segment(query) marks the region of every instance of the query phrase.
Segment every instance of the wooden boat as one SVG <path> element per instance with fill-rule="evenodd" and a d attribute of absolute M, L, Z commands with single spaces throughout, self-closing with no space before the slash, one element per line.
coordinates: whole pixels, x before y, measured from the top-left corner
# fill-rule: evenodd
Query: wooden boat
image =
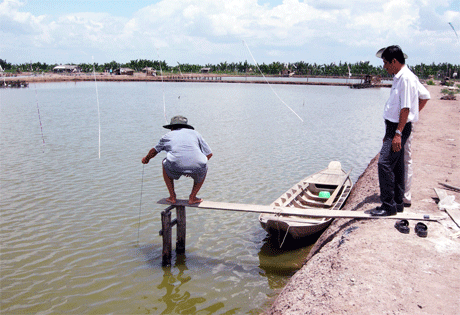
<path fill-rule="evenodd" d="M 331 161 L 327 168 L 305 178 L 291 188 L 270 205 L 274 207 L 293 207 L 307 209 L 324 209 L 340 210 L 349 195 L 353 184 L 349 176 L 351 171 L 347 173 L 342 170 L 341 163 L 337 161 Z M 264 229 L 271 234 L 276 235 L 282 232 L 286 236 L 288 232 L 295 239 L 301 238 L 322 231 L 332 222 L 332 218 L 322 218 L 290 216 L 263 213 L 259 217 L 259 222 Z"/>

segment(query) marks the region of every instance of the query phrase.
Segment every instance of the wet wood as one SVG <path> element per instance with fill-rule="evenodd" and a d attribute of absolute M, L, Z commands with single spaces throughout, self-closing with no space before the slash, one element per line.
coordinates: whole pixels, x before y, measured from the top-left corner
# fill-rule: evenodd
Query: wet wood
<path fill-rule="evenodd" d="M 162 229 L 161 234 L 163 239 L 162 260 L 162 266 L 171 265 L 172 236 L 171 233 L 171 214 L 170 210 L 166 210 L 161 212 Z"/>
<path fill-rule="evenodd" d="M 177 232 L 176 251 L 179 255 L 180 254 L 185 252 L 186 236 L 186 215 L 185 206 L 177 206 L 176 208 Z"/>
<path fill-rule="evenodd" d="M 172 249 L 172 227 L 177 226 L 176 254 L 182 254 L 185 252 L 186 234 L 186 215 L 185 206 L 177 205 L 172 205 L 160 213 L 161 214 L 162 230 L 159 231 L 159 235 L 162 236 L 163 241 L 162 258 L 162 265 L 165 266 L 171 265 Z M 176 218 L 171 221 L 171 211 L 175 208 L 176 210 Z"/>

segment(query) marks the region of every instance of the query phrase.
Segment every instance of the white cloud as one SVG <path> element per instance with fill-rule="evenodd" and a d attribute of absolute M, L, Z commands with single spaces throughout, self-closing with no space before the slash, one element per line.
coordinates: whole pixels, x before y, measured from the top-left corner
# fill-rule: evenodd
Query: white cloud
<path fill-rule="evenodd" d="M 10 32 L 14 34 L 28 34 L 38 32 L 43 21 L 45 17 L 43 16 L 33 16 L 31 13 L 18 11 L 25 5 L 21 2 L 16 0 L 6 0 L 0 4 L 0 24 L 3 31 Z"/>
<path fill-rule="evenodd" d="M 454 34 L 447 22 L 451 22 L 460 29 L 460 13 L 452 9 L 452 0 L 445 0 L 438 2 L 423 0 L 375 0 L 359 1 L 308 0 L 303 2 L 296 0 L 284 0 L 281 4 L 271 7 L 256 0 L 162 0 L 141 9 L 128 18 L 114 16 L 107 13 L 77 12 L 53 18 L 48 16 L 35 16 L 28 12 L 26 3 L 18 0 L 4 0 L 0 5 L 0 39 L 4 44 L 0 49 L 1 57 L 12 62 L 25 62 L 35 57 L 47 62 L 69 62 L 69 56 L 76 62 L 86 62 L 87 56 L 80 53 L 83 48 L 98 56 L 101 62 L 107 62 L 114 59 L 123 62 L 138 58 L 156 59 L 157 55 L 169 63 L 218 63 L 222 61 L 243 61 L 248 58 L 241 43 L 244 39 L 251 48 L 259 63 L 277 61 L 285 62 L 304 61 L 322 63 L 367 60 L 379 64 L 373 57 L 376 50 L 388 44 L 400 44 L 412 57 L 414 62 L 448 62 L 457 63 L 460 43 L 453 41 Z M 36 50 L 35 56 L 27 55 Z"/>

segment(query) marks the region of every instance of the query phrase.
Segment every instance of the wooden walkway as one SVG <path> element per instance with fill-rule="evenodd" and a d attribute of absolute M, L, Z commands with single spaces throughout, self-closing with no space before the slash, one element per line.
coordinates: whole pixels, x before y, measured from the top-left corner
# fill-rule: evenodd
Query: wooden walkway
<path fill-rule="evenodd" d="M 201 209 L 220 210 L 245 212 L 290 215 L 312 217 L 345 218 L 378 219 L 401 219 L 427 221 L 437 221 L 444 218 L 446 216 L 417 213 L 403 212 L 393 216 L 377 217 L 365 212 L 359 211 L 336 210 L 310 209 L 304 209 L 289 207 L 276 207 L 260 205 L 244 204 L 217 202 L 209 201 L 205 200 L 199 204 L 189 205 L 187 200 L 176 200 L 178 201 L 171 206 L 179 206 L 197 208 Z M 165 198 L 158 201 L 157 204 L 172 205 L 165 200 Z"/>
<path fill-rule="evenodd" d="M 169 206 L 161 213 L 162 229 L 159 234 L 163 237 L 162 264 L 164 266 L 171 265 L 172 239 L 172 227 L 177 225 L 176 253 L 180 254 L 185 252 L 186 228 L 186 207 L 201 209 L 218 210 L 257 213 L 267 213 L 277 215 L 288 215 L 312 217 L 345 218 L 376 219 L 400 219 L 426 221 L 437 221 L 447 217 L 447 216 L 418 213 L 399 213 L 393 216 L 379 217 L 372 216 L 368 213 L 360 211 L 332 210 L 314 209 L 303 209 L 291 207 L 278 207 L 259 205 L 218 202 L 204 200 L 203 202 L 197 204 L 189 205 L 187 200 L 178 200 L 173 204 L 168 203 L 164 197 L 156 203 Z M 176 218 L 171 220 L 171 212 L 172 209 L 176 209 Z"/>

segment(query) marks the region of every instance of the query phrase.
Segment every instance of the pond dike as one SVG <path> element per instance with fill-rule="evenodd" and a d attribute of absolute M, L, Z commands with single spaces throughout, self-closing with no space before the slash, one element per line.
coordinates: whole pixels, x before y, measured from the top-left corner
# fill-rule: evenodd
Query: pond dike
<path fill-rule="evenodd" d="M 204 75 L 164 76 L 148 76 L 144 74 L 126 75 L 118 75 L 96 74 L 96 78 L 91 74 L 76 74 L 72 75 L 60 74 L 44 74 L 46 75 L 28 76 L 21 77 L 21 81 L 28 82 L 68 82 L 91 81 L 109 82 L 110 81 L 118 82 L 122 81 L 135 82 L 185 82 L 208 83 L 225 83 L 230 84 L 234 83 L 241 84 L 267 84 L 267 81 L 263 80 L 248 80 L 243 76 L 237 76 L 242 78 L 241 79 L 235 80 L 225 80 L 223 78 L 232 76 Z M 320 82 L 314 81 L 315 77 L 309 78 L 313 81 L 296 81 L 296 77 L 293 77 L 288 80 L 268 80 L 269 85 L 270 84 L 303 85 L 341 86 L 347 86 L 353 88 L 370 88 L 391 87 L 391 84 L 384 84 L 366 85 L 353 83 L 333 82 Z M 13 81 L 13 78 L 6 78 L 6 81 Z M 344 80 L 347 78 L 339 78 Z"/>
<path fill-rule="evenodd" d="M 308 314 L 457 314 L 460 306 L 460 226 L 443 211 L 438 208 L 436 194 L 433 188 L 445 188 L 439 182 L 460 187 L 460 101 L 441 101 L 441 86 L 427 86 L 432 98 L 421 113 L 419 122 L 415 124 L 412 145 L 414 172 L 412 187 L 412 207 L 405 208 L 404 212 L 444 215 L 445 219 L 435 222 L 425 222 L 428 228 L 427 238 L 419 237 L 414 230 L 417 221 L 409 221 L 410 234 L 403 234 L 395 228 L 396 219 L 336 219 L 320 237 L 310 252 L 303 266 L 290 280 L 265 314 L 275 315 Z M 377 168 L 378 154 L 356 182 L 343 210 L 367 211 L 381 204 Z M 447 190 L 447 194 L 455 196 L 456 202 L 460 203 L 460 191 Z"/>

